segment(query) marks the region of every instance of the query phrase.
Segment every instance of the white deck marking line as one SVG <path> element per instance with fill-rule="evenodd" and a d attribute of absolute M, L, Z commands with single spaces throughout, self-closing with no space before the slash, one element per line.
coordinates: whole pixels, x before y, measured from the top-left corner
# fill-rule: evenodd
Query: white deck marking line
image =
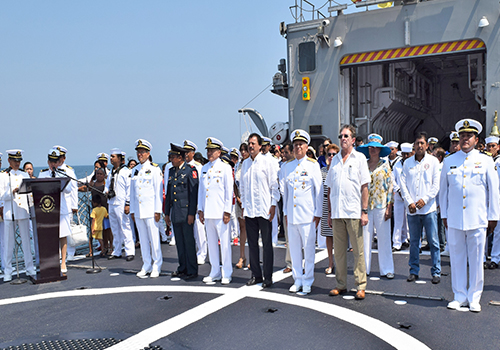
<path fill-rule="evenodd" d="M 143 348 L 154 342 L 171 334 L 245 297 L 249 297 L 273 301 L 306 308 L 323 313 L 354 325 L 370 333 L 396 348 L 429 349 L 425 344 L 401 331 L 386 324 L 379 320 L 355 311 L 336 305 L 310 299 L 270 292 L 261 292 L 262 288 L 258 285 L 249 287 L 245 286 L 238 288 L 223 287 L 191 286 L 153 286 L 149 285 L 111 288 L 76 290 L 48 293 L 0 300 L 0 306 L 42 300 L 66 297 L 91 296 L 126 293 L 163 292 L 181 292 L 215 294 L 225 294 L 149 328 L 148 328 L 110 348 L 110 350 Z M 273 281 L 277 282 L 290 276 L 290 274 L 283 274 L 281 270 L 273 273 Z M 316 253 L 315 262 L 320 261 L 327 257 L 326 249 Z"/>

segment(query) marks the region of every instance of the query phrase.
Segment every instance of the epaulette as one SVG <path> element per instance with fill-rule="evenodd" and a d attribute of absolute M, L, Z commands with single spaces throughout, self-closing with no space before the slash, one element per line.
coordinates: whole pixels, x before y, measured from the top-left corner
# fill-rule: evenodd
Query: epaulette
<path fill-rule="evenodd" d="M 156 167 L 158 167 L 160 166 L 156 163 L 151 162 L 152 165 Z"/>
<path fill-rule="evenodd" d="M 44 172 L 49 171 L 49 168 L 44 168 L 46 169 L 42 169 L 41 172 Z"/>
<path fill-rule="evenodd" d="M 57 170 L 61 171 L 66 172 L 66 169 L 62 168 L 58 168 Z"/>
<path fill-rule="evenodd" d="M 202 164 L 196 161 L 194 162 L 196 166 L 197 165 L 203 166 L 202 165 Z"/>
<path fill-rule="evenodd" d="M 312 158 L 307 157 L 307 161 L 308 160 L 314 163 L 318 161 Z"/>
<path fill-rule="evenodd" d="M 452 152 L 454 153 L 448 153 L 447 156 L 446 154 L 444 158 L 446 158 L 450 156 L 455 153 L 457 152 Z"/>
<path fill-rule="evenodd" d="M 73 169 L 71 166 L 67 165 L 65 166 L 69 169 Z"/>
<path fill-rule="evenodd" d="M 292 161 L 296 159 L 290 159 L 292 160 L 288 160 L 285 164 L 292 162 Z"/>
<path fill-rule="evenodd" d="M 492 154 L 486 151 L 482 150 L 478 151 L 482 154 L 486 155 L 487 156 L 492 157 Z"/>

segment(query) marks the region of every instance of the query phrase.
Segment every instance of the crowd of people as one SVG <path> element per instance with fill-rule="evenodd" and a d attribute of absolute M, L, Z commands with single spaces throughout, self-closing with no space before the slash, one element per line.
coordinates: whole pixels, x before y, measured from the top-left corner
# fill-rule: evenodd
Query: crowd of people
<path fill-rule="evenodd" d="M 347 255 L 352 252 L 354 259 L 353 274 L 357 300 L 364 300 L 368 274 L 373 274 L 372 247 L 376 245 L 380 277 L 394 279 L 394 252 L 409 248 L 408 283 L 420 279 L 420 251 L 429 249 L 431 260 L 430 276 L 433 284 L 440 283 L 442 253 L 450 256 L 453 301 L 448 304 L 449 309 L 468 307 L 470 311 L 479 312 L 485 268 L 496 269 L 500 262 L 500 234 L 496 225 L 500 214 L 498 150 L 499 137 L 490 135 L 482 145 L 479 138 L 483 125 L 472 119 L 459 120 L 450 136 L 450 148 L 448 152 L 439 146 L 438 139 L 423 132 L 417 133 L 412 143 L 383 142 L 381 135 L 370 134 L 366 144 L 351 124 L 340 127 L 339 146 L 327 138 L 316 150 L 310 146 L 311 138 L 305 130 L 297 129 L 291 133 L 289 142 L 281 146 L 271 144 L 271 140 L 253 132 L 239 148 L 226 149 L 221 141 L 213 137 L 205 139 L 206 159 L 192 141 L 184 140 L 183 145 L 171 144 L 168 163 L 162 168 L 151 160 L 151 142 L 140 138 L 135 144 L 137 160 L 126 161 L 124 152 L 117 148 L 97 155 L 94 173 L 80 182 L 71 181 L 61 194 L 60 229 L 61 272 L 67 272 L 66 257 L 73 259 L 75 248 L 67 245 L 71 218 L 78 208 L 78 191 L 91 191 L 93 204 L 91 232 L 99 240 L 102 257 L 132 261 L 135 256 L 135 241 L 140 243 L 142 265 L 138 278 L 158 278 L 163 262 L 161 244 L 168 231 L 174 237 L 178 256 L 178 267 L 171 275 L 189 280 L 198 277 L 198 265 L 205 264 L 207 255 L 212 268 L 202 282 L 231 284 L 233 269 L 231 244 L 238 242 L 240 249 L 236 269 L 248 267 L 252 272 L 247 285 L 261 284 L 264 289 L 273 285 L 274 248 L 280 234 L 284 235 L 286 250 L 283 273 L 292 273 L 294 282 L 288 290 L 302 295 L 310 293 L 314 282 L 314 262 L 316 245 L 328 250 L 327 274 L 335 274 L 336 286 L 328 293 L 334 297 L 348 292 Z M 28 194 L 18 194 L 22 178 L 33 177 L 33 165 L 27 161 L 21 171 L 22 150 L 9 150 L 8 155 L 9 168 L 0 173 L 0 199 L 3 209 L 1 252 L 4 281 L 12 280 L 12 258 L 15 225 L 19 227 L 28 275 L 37 274 L 31 254 Z M 57 145 L 48 151 L 47 168 L 41 171 L 38 177 L 75 177 L 74 171 L 65 162 L 67 149 Z M 493 234 L 490 263 L 486 258 L 488 254 L 487 234 Z M 261 265 L 259 241 L 263 252 Z M 107 170 L 109 160 L 113 169 Z M 245 248 L 248 241 L 248 256 Z"/>

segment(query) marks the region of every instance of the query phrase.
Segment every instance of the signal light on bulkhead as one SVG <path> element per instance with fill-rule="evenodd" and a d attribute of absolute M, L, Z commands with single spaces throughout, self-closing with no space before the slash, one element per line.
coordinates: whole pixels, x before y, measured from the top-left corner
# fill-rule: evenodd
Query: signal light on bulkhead
<path fill-rule="evenodd" d="M 310 100 L 310 79 L 309 77 L 305 77 L 303 78 L 302 79 L 302 99 L 305 100 Z"/>

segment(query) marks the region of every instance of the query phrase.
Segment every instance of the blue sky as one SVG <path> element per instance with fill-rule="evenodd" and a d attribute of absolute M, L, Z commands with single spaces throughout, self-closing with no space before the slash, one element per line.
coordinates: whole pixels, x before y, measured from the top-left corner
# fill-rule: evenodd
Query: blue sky
<path fill-rule="evenodd" d="M 170 142 L 180 143 L 185 139 L 193 140 L 201 149 L 206 137 L 217 137 L 228 147 L 238 147 L 241 132 L 247 131 L 237 111 L 271 83 L 280 59 L 286 57 L 286 41 L 279 33 L 279 22 L 294 23 L 289 8 L 295 1 L 152 1 L 107 0 L 103 1 L 4 1 L 0 3 L 0 109 L 3 131 L 0 146 L 5 165 L 5 150 L 15 148 L 25 149 L 24 160 L 30 160 L 37 166 L 45 165 L 48 148 L 57 143 L 68 148 L 68 163 L 75 165 L 92 164 L 98 152 L 108 152 L 116 146 L 133 156 L 134 140 L 144 138 L 153 144 L 152 154 L 156 162 L 165 163 Z M 286 99 L 266 91 L 247 106 L 256 109 L 265 117 L 268 125 L 288 119 Z"/>

